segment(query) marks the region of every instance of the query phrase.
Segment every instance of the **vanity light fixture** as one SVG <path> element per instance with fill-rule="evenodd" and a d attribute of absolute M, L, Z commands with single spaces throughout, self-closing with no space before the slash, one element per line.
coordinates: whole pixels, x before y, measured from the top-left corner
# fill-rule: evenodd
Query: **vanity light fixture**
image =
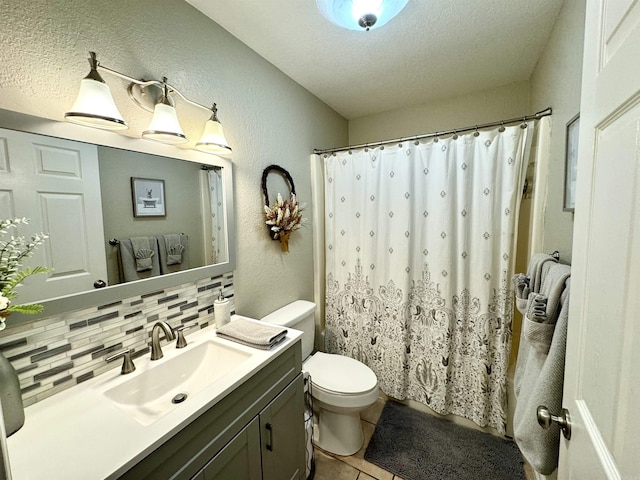
<path fill-rule="evenodd" d="M 188 140 L 182 129 L 178 119 L 176 111 L 173 105 L 169 100 L 168 88 L 166 82 L 166 76 L 163 79 L 162 93 L 160 98 L 154 106 L 154 113 L 150 124 L 147 130 L 143 131 L 142 136 L 144 139 L 152 140 L 167 144 L 179 144 L 186 143 Z"/>
<path fill-rule="evenodd" d="M 317 7 L 322 14 L 324 16 L 333 23 L 347 29 L 361 31 L 368 31 L 373 29 L 382 27 L 399 13 L 406 5 L 409 0 L 316 0 Z"/>
<path fill-rule="evenodd" d="M 196 144 L 195 148 L 198 150 L 209 153 L 218 154 L 227 154 L 232 152 L 224 135 L 222 126 L 217 116 L 217 105 L 214 103 L 211 109 L 212 115 L 209 120 L 205 123 L 205 127 L 201 139 Z"/>
<path fill-rule="evenodd" d="M 129 82 L 128 90 L 130 98 L 139 106 L 153 113 L 150 125 L 142 134 L 142 138 L 168 144 L 180 144 L 189 141 L 180 125 L 175 106 L 175 100 L 179 97 L 182 101 L 211 113 L 211 117 L 206 121 L 203 136 L 195 145 L 196 149 L 208 153 L 229 156 L 232 151 L 228 144 L 217 116 L 217 108 L 215 103 L 212 109 L 189 99 L 168 83 L 166 77 L 161 80 L 140 80 L 101 65 L 97 60 L 95 52 L 90 52 L 89 62 L 92 70 L 82 81 L 78 97 L 70 111 L 65 113 L 65 119 L 76 124 L 110 130 L 122 130 L 128 128 L 113 99 L 109 88 L 97 70 L 105 71 Z"/>
<path fill-rule="evenodd" d="M 69 121 L 77 124 L 111 130 L 123 130 L 128 128 L 113 99 L 109 88 L 97 70 L 98 64 L 95 53 L 91 51 L 89 61 L 91 68 L 89 74 L 82 80 L 78 96 L 70 111 L 65 113 L 65 118 Z"/>

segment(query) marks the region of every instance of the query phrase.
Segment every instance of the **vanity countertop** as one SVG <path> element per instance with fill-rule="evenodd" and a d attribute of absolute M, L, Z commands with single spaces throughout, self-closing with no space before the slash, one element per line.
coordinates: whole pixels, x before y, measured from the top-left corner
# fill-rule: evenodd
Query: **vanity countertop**
<path fill-rule="evenodd" d="M 25 408 L 25 425 L 7 440 L 10 466 L 14 480 L 47 479 L 83 480 L 94 479 L 115 479 L 137 463 L 277 357 L 300 338 L 301 332 L 289 329 L 285 340 L 271 350 L 260 350 L 216 337 L 214 327 L 208 327 L 187 336 L 188 347 L 178 350 L 173 341 L 163 347 L 164 357 L 151 363 L 148 354 L 135 360 L 137 371 L 129 375 L 120 375 L 120 367 Z M 135 420 L 105 396 L 104 392 L 151 368 L 158 366 L 187 350 L 213 339 L 251 354 L 250 358 L 219 378 L 151 424 L 145 426 Z"/>

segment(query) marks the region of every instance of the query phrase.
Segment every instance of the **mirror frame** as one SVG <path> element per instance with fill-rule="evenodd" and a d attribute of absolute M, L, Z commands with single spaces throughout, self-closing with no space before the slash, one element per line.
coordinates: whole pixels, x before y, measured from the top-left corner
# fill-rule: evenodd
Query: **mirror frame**
<path fill-rule="evenodd" d="M 0 108 L 0 128 L 42 135 L 143 153 L 189 161 L 223 168 L 223 183 L 225 190 L 227 241 L 228 260 L 218 264 L 200 267 L 146 279 L 109 286 L 103 289 L 98 289 L 35 302 L 44 305 L 43 313 L 32 315 L 14 313 L 7 318 L 6 322 L 8 326 L 44 318 L 76 310 L 113 303 L 128 297 L 141 295 L 210 277 L 214 277 L 233 271 L 236 265 L 235 224 L 232 162 L 228 159 L 176 146 L 161 144 L 138 138 L 130 137 L 117 133 L 29 115 Z"/>

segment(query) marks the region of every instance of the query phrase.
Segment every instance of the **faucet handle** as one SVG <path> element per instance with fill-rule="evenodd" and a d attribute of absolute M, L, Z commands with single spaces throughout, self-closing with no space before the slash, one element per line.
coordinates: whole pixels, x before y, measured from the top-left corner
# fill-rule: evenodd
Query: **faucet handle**
<path fill-rule="evenodd" d="M 176 348 L 183 348 L 187 346 L 187 342 L 184 336 L 184 330 L 199 326 L 197 322 L 192 324 L 179 326 L 173 329 L 177 334 Z"/>
<path fill-rule="evenodd" d="M 125 349 L 113 355 L 106 357 L 105 359 L 107 362 L 111 362 L 121 357 L 123 358 L 123 362 L 121 370 L 122 375 L 128 374 L 133 372 L 136 368 L 131 358 L 131 353 L 132 353 L 129 349 Z"/>

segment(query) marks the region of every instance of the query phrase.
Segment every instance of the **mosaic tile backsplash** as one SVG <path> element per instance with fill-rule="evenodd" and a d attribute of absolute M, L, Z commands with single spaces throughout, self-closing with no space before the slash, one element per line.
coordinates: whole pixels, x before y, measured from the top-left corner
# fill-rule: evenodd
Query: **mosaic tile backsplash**
<path fill-rule="evenodd" d="M 150 352 L 150 336 L 154 321 L 163 320 L 173 327 L 185 324 L 198 324 L 201 329 L 213 321 L 214 301 L 221 293 L 231 301 L 231 313 L 235 313 L 233 298 L 233 273 L 228 274 L 205 279 L 107 304 L 54 316 L 27 324 L 12 327 L 0 332 L 0 352 L 11 361 L 19 376 L 24 406 L 28 406 L 112 369 L 121 367 L 121 360 L 106 363 L 105 356 L 129 348 L 134 359 Z M 187 338 L 189 333 L 198 329 L 185 330 Z"/>

